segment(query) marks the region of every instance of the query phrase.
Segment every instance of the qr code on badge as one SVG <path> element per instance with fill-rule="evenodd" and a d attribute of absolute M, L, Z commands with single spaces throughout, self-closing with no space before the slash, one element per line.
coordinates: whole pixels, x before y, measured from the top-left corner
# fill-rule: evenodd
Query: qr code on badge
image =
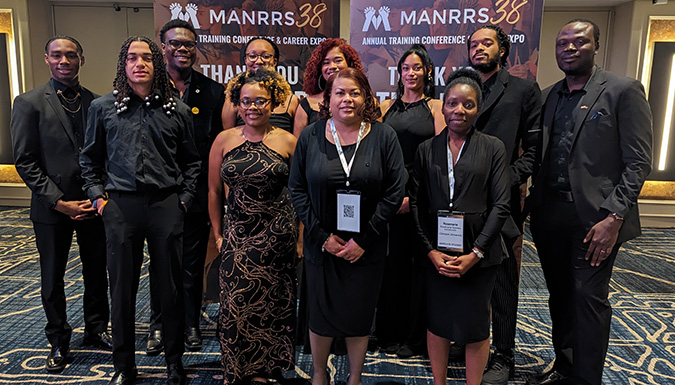
<path fill-rule="evenodd" d="M 355 210 L 354 205 L 344 205 L 343 207 L 343 211 L 344 217 L 349 218 L 354 218 L 355 212 Z"/>

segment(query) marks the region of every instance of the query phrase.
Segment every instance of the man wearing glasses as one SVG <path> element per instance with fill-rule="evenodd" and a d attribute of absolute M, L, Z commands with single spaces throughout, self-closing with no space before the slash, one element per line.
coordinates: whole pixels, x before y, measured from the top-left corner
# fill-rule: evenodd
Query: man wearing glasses
<path fill-rule="evenodd" d="M 193 69 L 197 53 L 195 28 L 184 20 L 171 20 L 163 26 L 160 32 L 161 46 L 166 63 L 166 67 L 174 92 L 174 98 L 179 99 L 190 107 L 194 126 L 194 139 L 202 162 L 200 171 L 197 177 L 196 192 L 192 204 L 185 215 L 183 239 L 183 282 L 185 325 L 185 347 L 190 351 L 199 351 L 202 347 L 202 338 L 199 326 L 202 300 L 204 269 L 210 230 L 207 206 L 208 185 L 207 180 L 209 151 L 216 136 L 222 129 L 221 114 L 225 98 L 223 86 Z M 159 295 L 157 290 L 151 290 L 151 314 L 146 353 L 151 356 L 159 354 L 164 348 L 162 337 L 162 315 L 160 309 Z"/>

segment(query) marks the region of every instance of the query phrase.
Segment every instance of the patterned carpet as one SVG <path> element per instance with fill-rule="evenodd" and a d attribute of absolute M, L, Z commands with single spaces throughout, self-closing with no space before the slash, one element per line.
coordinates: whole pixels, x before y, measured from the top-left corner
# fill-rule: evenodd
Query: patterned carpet
<path fill-rule="evenodd" d="M 61 374 L 49 374 L 44 369 L 44 361 L 49 349 L 44 333 L 45 320 L 40 300 L 40 282 L 38 260 L 32 227 L 26 208 L 0 207 L 0 351 L 0 383 L 21 384 L 106 384 L 113 371 L 110 353 L 81 346 L 83 323 L 81 308 L 82 284 L 78 253 L 73 249 L 66 276 L 69 321 L 73 329 L 69 366 Z M 675 384 L 675 229 L 646 228 L 642 237 L 626 244 L 617 260 L 611 285 L 611 299 L 614 309 L 610 345 L 604 371 L 604 384 Z M 531 238 L 526 234 L 523 259 L 516 359 L 516 376 L 510 384 L 522 384 L 528 376 L 545 369 L 552 359 L 550 340 L 550 322 L 547 305 L 547 292 Z M 366 359 L 364 385 L 430 385 L 432 380 L 429 362 L 420 356 L 404 360 L 370 351 Z M 205 345 L 202 352 L 185 354 L 184 358 L 191 384 L 221 384 L 219 346 L 215 336 L 218 306 L 210 303 L 206 308 L 202 327 L 205 332 Z M 140 373 L 139 384 L 165 384 L 165 367 L 163 356 L 147 357 L 143 352 L 149 312 L 147 266 L 144 266 L 137 303 L 137 363 Z M 298 353 L 296 371 L 285 374 L 295 383 L 304 384 L 311 374 L 311 356 Z M 348 363 L 345 356 L 331 356 L 330 367 L 338 383 L 345 381 Z M 449 373 L 449 383 L 463 383 L 463 363 L 451 363 Z"/>

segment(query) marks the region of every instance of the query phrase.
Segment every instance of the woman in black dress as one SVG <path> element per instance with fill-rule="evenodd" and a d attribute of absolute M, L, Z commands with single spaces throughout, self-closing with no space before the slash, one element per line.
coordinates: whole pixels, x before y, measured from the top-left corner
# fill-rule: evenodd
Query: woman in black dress
<path fill-rule="evenodd" d="M 270 39 L 259 37 L 251 40 L 242 47 L 241 63 L 245 65 L 247 69 L 255 71 L 260 68 L 266 67 L 270 70 L 275 71 L 279 60 L 280 55 L 278 46 Z M 271 125 L 292 133 L 294 117 L 299 101 L 298 97 L 294 93 L 289 93 L 273 110 L 270 119 Z M 226 99 L 222 113 L 222 121 L 224 130 L 234 127 L 239 127 L 244 124 L 244 120 L 238 112 L 238 107 Z"/>
<path fill-rule="evenodd" d="M 363 72 L 362 64 L 357 53 L 344 39 L 338 38 L 328 38 L 322 42 L 315 48 L 306 64 L 304 74 L 303 91 L 308 95 L 300 101 L 299 106 L 295 114 L 293 133 L 298 137 L 304 128 L 313 123 L 318 119 L 319 111 L 319 105 L 323 100 L 323 92 L 329 79 L 340 70 L 347 68 L 355 68 Z"/>
<path fill-rule="evenodd" d="M 379 344 L 386 354 L 396 354 L 403 359 L 416 354 L 425 353 L 426 327 L 424 303 L 418 299 L 424 297 L 424 287 L 423 270 L 419 259 L 414 258 L 414 248 L 409 239 L 414 232 L 413 220 L 409 212 L 409 195 L 407 186 L 404 201 L 390 224 L 390 252 L 386 262 L 385 273 L 377 309 L 375 333 Z M 433 62 L 423 45 L 413 45 L 403 54 L 398 63 L 399 79 L 397 89 L 397 98 L 385 100 L 380 107 L 383 113 L 382 121 L 395 129 L 403 153 L 406 170 L 409 176 L 412 172 L 415 153 L 420 143 L 435 136 L 446 126 L 442 112 L 442 101 L 433 98 L 435 94 L 433 79 Z"/>
<path fill-rule="evenodd" d="M 295 351 L 294 336 L 296 295 L 295 256 L 299 222 L 291 206 L 287 186 L 291 158 L 295 148 L 296 138 L 286 131 L 273 126 L 270 122 L 271 111 L 288 97 L 290 88 L 280 75 L 263 67 L 256 71 L 247 71 L 232 79 L 228 86 L 228 97 L 236 106 L 245 123 L 240 127 L 223 131 L 216 137 L 210 153 L 209 164 L 209 215 L 221 260 L 219 280 L 221 289 L 220 298 L 219 333 L 225 384 L 235 384 L 245 381 L 264 383 L 271 377 L 280 378 L 282 370 L 293 369 Z M 223 219 L 223 198 L 226 194 L 228 210 Z"/>
<path fill-rule="evenodd" d="M 387 251 L 388 223 L 400 206 L 403 197 L 405 180 L 403 158 L 395 133 L 391 127 L 375 121 L 379 111 L 364 73 L 351 67 L 338 72 L 328 83 L 321 106 L 322 119 L 307 127 L 300 135 L 289 181 L 292 202 L 304 226 L 304 253 L 308 290 L 310 340 L 314 370 L 313 385 L 326 385 L 330 380 L 325 372 L 331 342 L 334 337 L 346 337 L 350 369 L 349 385 L 359 385 L 367 347 L 368 339 L 384 269 L 384 262 Z"/>
<path fill-rule="evenodd" d="M 467 384 L 480 384 L 489 353 L 489 327 L 490 297 L 495 280 L 497 267 L 506 255 L 500 231 L 509 213 L 509 175 L 503 143 L 498 139 L 478 132 L 472 125 L 481 104 L 481 79 L 475 71 L 464 69 L 451 74 L 445 91 L 443 109 L 447 128 L 437 136 L 420 144 L 416 155 L 410 194 L 410 207 L 415 223 L 421 252 L 428 257 L 426 272 L 427 282 L 427 312 L 428 320 L 427 343 L 435 385 L 446 385 L 448 356 L 451 341 L 466 344 L 465 352 Z"/>

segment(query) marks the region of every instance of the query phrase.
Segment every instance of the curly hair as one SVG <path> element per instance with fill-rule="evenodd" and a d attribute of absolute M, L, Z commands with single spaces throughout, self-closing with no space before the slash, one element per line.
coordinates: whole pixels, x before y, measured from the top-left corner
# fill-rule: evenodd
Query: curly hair
<path fill-rule="evenodd" d="M 323 93 L 323 102 L 319 104 L 319 119 L 325 119 L 331 117 L 330 106 L 330 101 L 333 85 L 336 80 L 342 78 L 351 79 L 357 83 L 363 94 L 364 102 L 357 110 L 356 112 L 362 119 L 365 123 L 372 123 L 380 117 L 381 113 L 378 105 L 376 104 L 373 92 L 366 76 L 362 70 L 351 67 L 338 72 L 328 80 L 326 88 Z"/>
<path fill-rule="evenodd" d="M 474 34 L 478 31 L 482 29 L 489 29 L 495 31 L 496 36 L 499 49 L 504 49 L 504 53 L 500 59 L 500 63 L 501 67 L 506 68 L 510 51 L 511 44 L 509 36 L 506 33 L 499 25 L 489 24 L 480 27 L 474 30 L 468 37 L 467 42 L 467 46 L 469 57 L 471 57 L 471 39 Z"/>
<path fill-rule="evenodd" d="M 349 45 L 344 39 L 338 38 L 328 38 L 322 42 L 315 48 L 306 64 L 304 74 L 303 91 L 310 95 L 320 94 L 325 87 L 326 79 L 323 79 L 321 71 L 323 61 L 330 50 L 336 47 L 340 50 L 345 57 L 348 67 L 357 69 L 363 72 L 363 67 L 360 58 L 354 48 Z"/>
<path fill-rule="evenodd" d="M 444 98 L 447 98 L 450 90 L 455 86 L 460 84 L 470 86 L 475 91 L 478 110 L 482 109 L 482 91 L 483 83 L 480 74 L 471 68 L 460 68 L 449 75 L 446 81 L 447 85 L 444 91 Z"/>
<path fill-rule="evenodd" d="M 161 100 L 163 104 L 163 108 L 169 112 L 173 101 L 173 91 L 166 69 L 162 53 L 158 45 L 152 40 L 145 36 L 140 35 L 127 38 L 122 45 L 118 59 L 116 76 L 113 82 L 113 93 L 116 99 L 116 105 L 120 106 L 124 106 L 133 92 L 128 80 L 126 69 L 127 56 L 130 45 L 134 42 L 143 42 L 149 45 L 152 55 L 152 59 L 154 74 L 150 92 L 150 96 L 155 95 L 155 99 Z"/>
<path fill-rule="evenodd" d="M 226 94 L 228 95 L 230 100 L 235 106 L 239 106 L 241 89 L 246 84 L 257 84 L 269 92 L 271 104 L 273 109 L 285 102 L 291 92 L 290 86 L 281 75 L 275 71 L 262 67 L 256 71 L 250 70 L 239 74 L 233 78 L 228 82 Z"/>
<path fill-rule="evenodd" d="M 407 57 L 413 54 L 417 55 L 422 60 L 424 84 L 423 91 L 424 95 L 434 97 L 435 93 L 435 88 L 433 76 L 430 71 L 433 69 L 433 62 L 424 45 L 420 44 L 414 44 L 406 51 L 402 55 L 398 63 L 398 68 L 399 78 L 397 86 L 397 98 L 402 98 L 404 91 L 404 87 L 402 81 L 402 66 Z"/>

